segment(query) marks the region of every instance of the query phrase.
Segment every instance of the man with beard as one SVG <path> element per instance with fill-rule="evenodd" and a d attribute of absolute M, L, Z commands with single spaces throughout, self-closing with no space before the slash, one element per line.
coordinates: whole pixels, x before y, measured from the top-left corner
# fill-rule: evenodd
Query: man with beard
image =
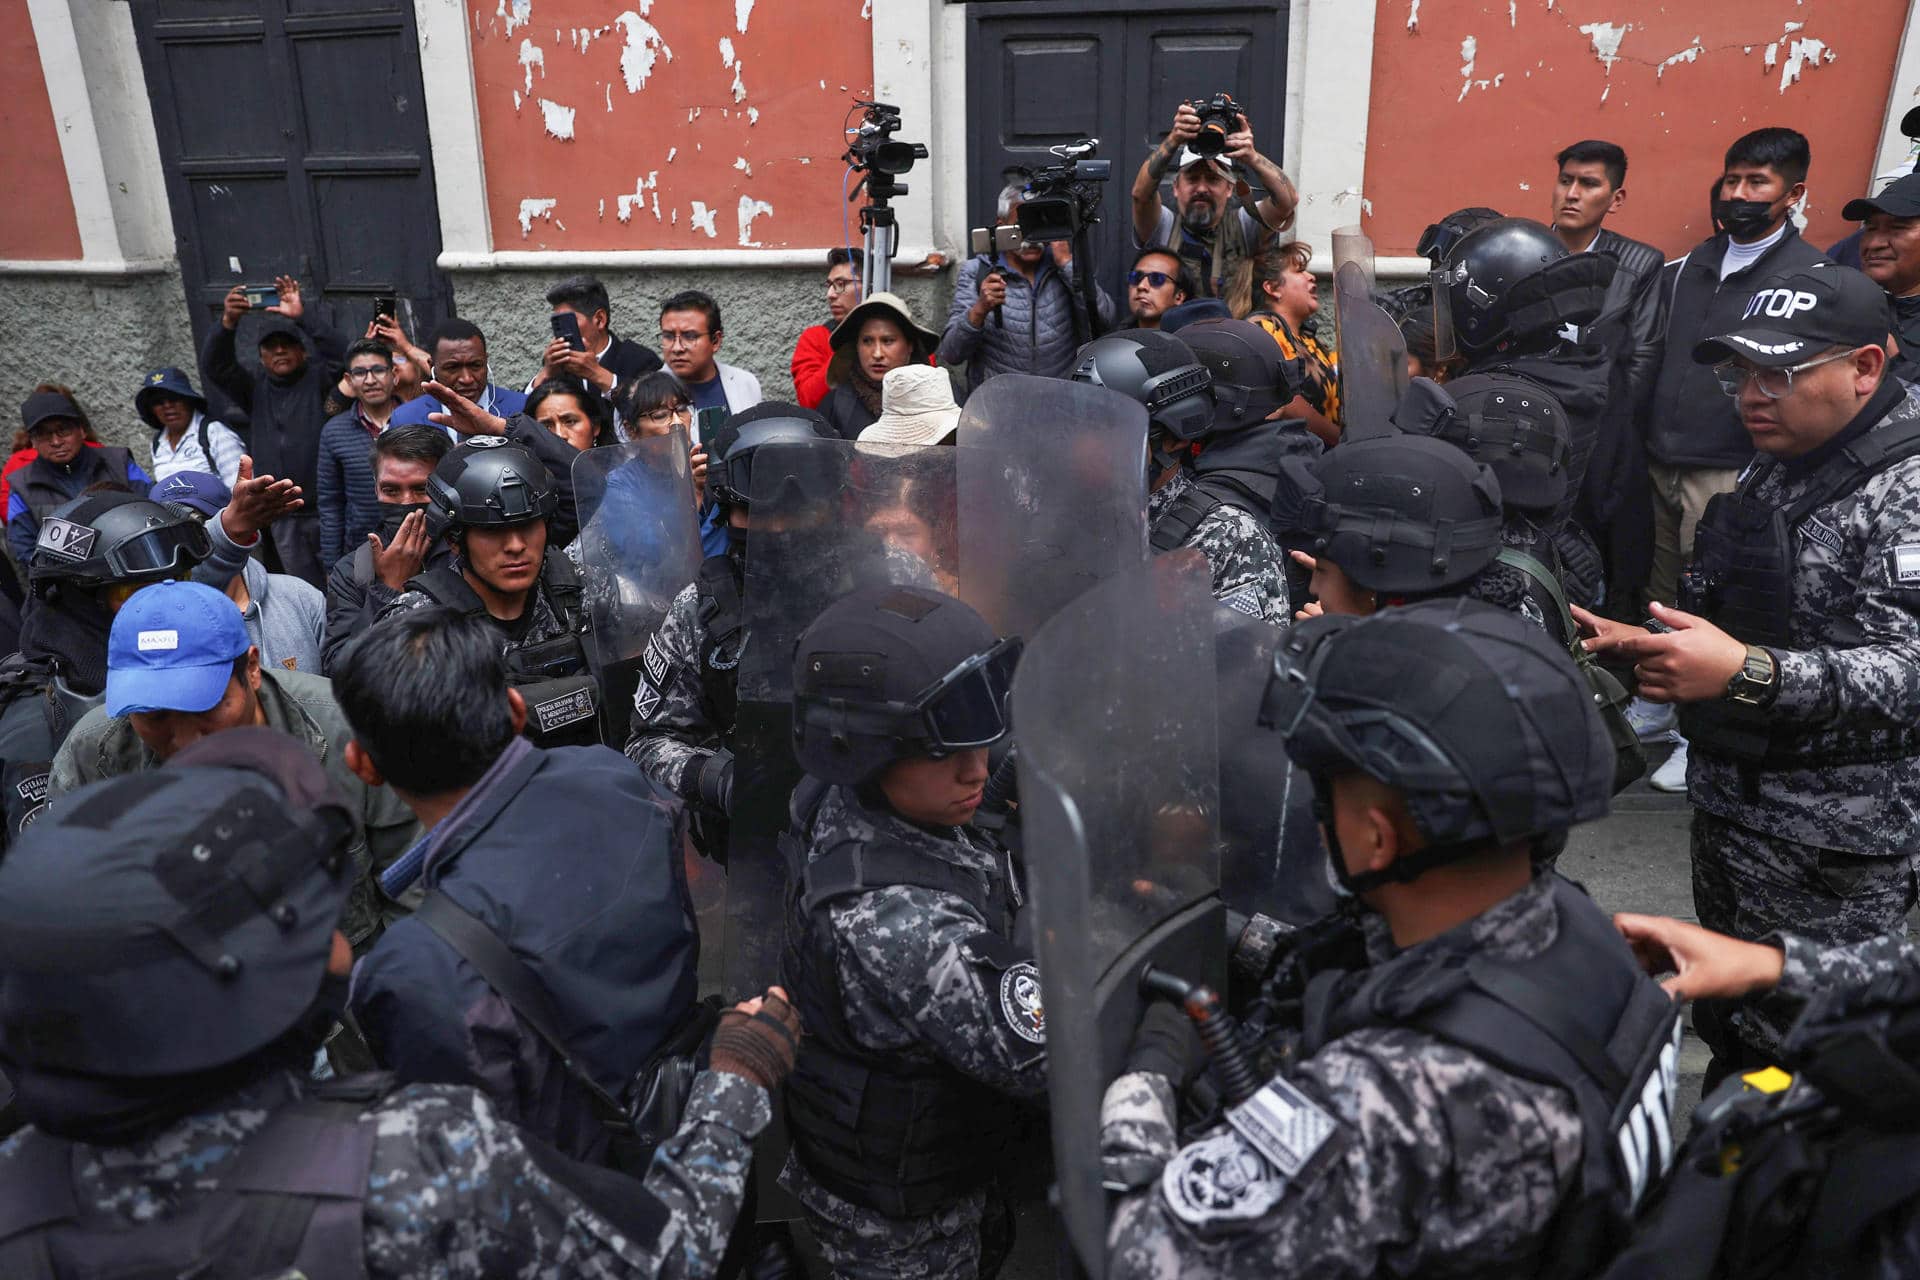
<path fill-rule="evenodd" d="M 1275 233 L 1293 225 L 1297 194 L 1288 175 L 1259 152 L 1245 115 L 1236 115 L 1237 129 L 1226 135 L 1222 152 L 1210 157 L 1192 148 L 1204 125 L 1194 103 L 1182 101 L 1166 138 L 1144 160 L 1132 187 L 1133 247 L 1171 247 L 1187 265 L 1200 297 L 1223 297 L 1236 265 L 1270 243 Z M 1249 208 L 1250 190 L 1241 171 L 1245 168 L 1268 194 Z M 1174 172 L 1172 209 L 1162 203 L 1159 186 L 1171 168 Z"/>
<path fill-rule="evenodd" d="M 1844 208 L 1843 217 L 1863 224 L 1858 244 L 1863 271 L 1888 293 L 1892 306 L 1897 349 L 1889 361 L 1889 374 L 1908 382 L 1920 382 L 1920 172 L 1899 178 L 1877 196 L 1852 200 Z"/>
<path fill-rule="evenodd" d="M 1194 297 L 1195 289 L 1184 262 L 1173 251 L 1162 248 L 1151 248 L 1140 251 L 1127 278 L 1132 327 L 1139 329 L 1159 329 L 1168 311 Z"/>

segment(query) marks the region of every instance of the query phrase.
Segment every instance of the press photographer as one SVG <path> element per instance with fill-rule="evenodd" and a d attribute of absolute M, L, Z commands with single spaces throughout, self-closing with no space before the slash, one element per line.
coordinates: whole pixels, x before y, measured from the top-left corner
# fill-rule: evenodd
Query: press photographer
<path fill-rule="evenodd" d="M 1237 103 L 1223 91 L 1208 98 L 1181 102 L 1167 136 L 1142 164 L 1132 187 L 1134 249 L 1152 246 L 1171 248 L 1185 261 L 1202 297 L 1222 297 L 1235 266 L 1271 243 L 1276 233 L 1293 226 L 1297 196 L 1293 183 L 1281 169 L 1258 151 L 1250 124 Z M 1162 203 L 1160 184 L 1171 169 L 1173 208 Z M 1255 204 L 1249 176 L 1267 193 Z"/>

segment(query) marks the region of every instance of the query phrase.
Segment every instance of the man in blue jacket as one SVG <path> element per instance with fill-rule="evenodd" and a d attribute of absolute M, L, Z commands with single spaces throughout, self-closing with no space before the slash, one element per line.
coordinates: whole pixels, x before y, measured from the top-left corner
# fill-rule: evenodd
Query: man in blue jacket
<path fill-rule="evenodd" d="M 448 902 L 504 942 L 546 998 L 572 1067 L 437 929 L 416 915 L 394 923 L 355 969 L 350 1006 L 375 1056 L 404 1081 L 471 1085 L 485 1091 L 504 1115 L 577 1158 L 604 1159 L 608 1135 L 584 1078 L 616 1097 L 693 1006 L 698 939 L 684 876 L 677 806 L 618 754 L 602 747 L 536 748 L 521 735 L 527 705 L 507 684 L 497 635 L 488 624 L 438 607 L 398 615 L 376 625 L 344 652 L 334 674 L 334 690 L 354 732 L 344 759 L 360 779 L 388 783 L 420 820 L 425 835 L 382 879 L 388 894 Z"/>

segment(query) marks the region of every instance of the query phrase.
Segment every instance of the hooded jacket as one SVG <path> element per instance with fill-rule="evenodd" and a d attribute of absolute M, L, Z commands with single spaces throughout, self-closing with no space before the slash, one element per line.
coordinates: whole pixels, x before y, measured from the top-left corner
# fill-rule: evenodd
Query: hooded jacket
<path fill-rule="evenodd" d="M 243 368 L 236 353 L 237 331 L 216 322 L 199 353 L 202 376 L 248 413 L 251 423 L 248 439 L 255 474 L 291 479 L 309 494 L 318 494 L 317 452 L 321 430 L 328 416 L 324 405 L 328 392 L 339 381 L 345 362 L 345 341 L 319 314 L 317 302 L 293 322 L 309 341 L 310 357 L 298 375 L 283 382 L 260 370 Z"/>

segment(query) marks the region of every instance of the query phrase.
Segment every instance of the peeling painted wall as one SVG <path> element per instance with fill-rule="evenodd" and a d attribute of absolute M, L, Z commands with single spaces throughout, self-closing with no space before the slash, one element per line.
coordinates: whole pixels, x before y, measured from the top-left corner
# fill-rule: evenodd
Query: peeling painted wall
<path fill-rule="evenodd" d="M 499 250 L 597 250 L 820 247 L 844 240 L 843 124 L 853 97 L 869 95 L 872 77 L 870 16 L 858 0 L 467 0 L 493 243 Z"/>
<path fill-rule="evenodd" d="M 1808 134 L 1812 148 L 1806 234 L 1821 246 L 1846 235 L 1841 206 L 1866 191 L 1908 3 L 1894 0 L 1531 0 L 1379 0 L 1365 189 L 1371 233 L 1380 254 L 1410 254 L 1424 225 L 1453 208 L 1477 203 L 1544 220 L 1549 215 L 1555 177 L 1554 154 L 1567 143 L 1590 137 L 1618 142 L 1629 155 L 1628 202 L 1607 224 L 1677 255 L 1709 233 L 1706 200 L 1728 143 L 1751 128 L 1784 124 Z"/>
<path fill-rule="evenodd" d="M 0 170 L 14 196 L 0 222 L 0 259 L 80 259 L 82 245 L 40 57 L 25 0 L 0 0 L 0 28 L 16 33 L 0 43 L 0 81 L 8 90 L 0 99 Z"/>

